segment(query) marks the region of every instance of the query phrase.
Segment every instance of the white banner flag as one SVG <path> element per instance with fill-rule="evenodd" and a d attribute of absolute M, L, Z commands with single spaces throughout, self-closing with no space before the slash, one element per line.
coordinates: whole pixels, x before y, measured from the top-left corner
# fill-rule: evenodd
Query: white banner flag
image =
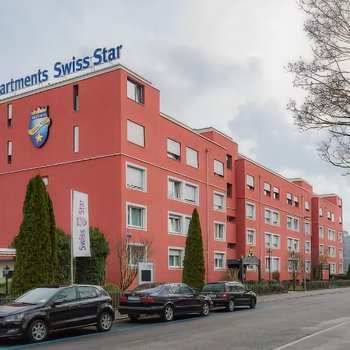
<path fill-rule="evenodd" d="M 72 237 L 73 257 L 91 257 L 90 249 L 89 228 L 88 194 L 87 194 L 72 190 Z"/>

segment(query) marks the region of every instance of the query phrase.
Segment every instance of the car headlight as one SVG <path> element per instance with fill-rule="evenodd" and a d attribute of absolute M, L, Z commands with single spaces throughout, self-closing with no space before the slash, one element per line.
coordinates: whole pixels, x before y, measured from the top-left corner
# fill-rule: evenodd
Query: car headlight
<path fill-rule="evenodd" d="M 24 317 L 24 313 L 19 313 L 21 314 L 16 314 L 8 316 L 5 317 L 4 320 L 6 322 L 18 321 L 22 319 Z"/>

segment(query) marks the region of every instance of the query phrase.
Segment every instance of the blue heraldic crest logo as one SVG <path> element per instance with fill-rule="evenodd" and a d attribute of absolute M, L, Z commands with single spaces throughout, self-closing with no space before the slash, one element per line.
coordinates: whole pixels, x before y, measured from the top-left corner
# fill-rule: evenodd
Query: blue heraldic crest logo
<path fill-rule="evenodd" d="M 31 112 L 28 134 L 30 135 L 32 143 L 35 147 L 39 148 L 44 145 L 48 137 L 49 132 L 49 128 L 51 124 L 51 120 L 49 116 L 48 106 L 46 107 L 39 107 Z"/>

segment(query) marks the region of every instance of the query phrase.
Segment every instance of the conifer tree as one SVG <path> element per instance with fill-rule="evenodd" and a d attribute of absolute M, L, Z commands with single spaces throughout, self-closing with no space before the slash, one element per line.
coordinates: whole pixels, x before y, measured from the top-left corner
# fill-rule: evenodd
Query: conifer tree
<path fill-rule="evenodd" d="M 204 263 L 203 246 L 201 226 L 197 209 L 194 209 L 192 215 L 188 231 L 187 239 L 186 240 L 185 255 L 183 263 L 183 273 L 182 280 L 197 291 L 201 291 L 203 287 L 205 279 L 205 270 Z"/>
<path fill-rule="evenodd" d="M 14 239 L 14 245 L 16 249 L 16 256 L 14 272 L 11 291 L 12 294 L 20 294 L 30 289 L 40 286 L 54 283 L 57 272 L 57 245 L 55 236 L 56 232 L 55 227 L 55 221 L 52 204 L 51 200 L 40 175 L 38 175 L 29 181 L 23 206 L 23 219 L 18 236 Z"/>

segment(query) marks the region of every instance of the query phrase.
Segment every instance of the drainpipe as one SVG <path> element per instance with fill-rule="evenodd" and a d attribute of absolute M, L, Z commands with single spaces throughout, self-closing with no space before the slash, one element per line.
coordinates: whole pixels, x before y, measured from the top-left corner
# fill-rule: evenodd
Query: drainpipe
<path fill-rule="evenodd" d="M 208 182 L 209 174 L 209 150 L 207 147 L 206 152 L 206 200 L 206 220 L 207 226 L 206 224 L 207 236 L 207 248 L 206 253 L 207 271 L 205 275 L 206 277 L 206 282 L 208 282 L 209 278 L 208 279 L 209 273 L 209 233 L 210 223 L 209 225 L 210 217 L 209 198 L 209 186 Z"/>

